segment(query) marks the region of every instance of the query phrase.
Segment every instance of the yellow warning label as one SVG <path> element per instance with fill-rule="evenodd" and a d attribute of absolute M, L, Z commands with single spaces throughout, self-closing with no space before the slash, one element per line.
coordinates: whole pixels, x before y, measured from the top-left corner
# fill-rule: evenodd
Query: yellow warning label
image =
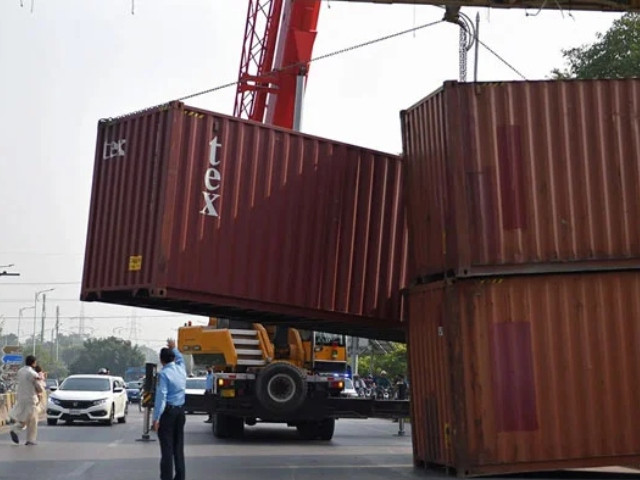
<path fill-rule="evenodd" d="M 142 255 L 137 255 L 139 256 L 130 256 L 129 259 L 129 265 L 128 270 L 131 271 L 140 271 L 142 266 Z"/>

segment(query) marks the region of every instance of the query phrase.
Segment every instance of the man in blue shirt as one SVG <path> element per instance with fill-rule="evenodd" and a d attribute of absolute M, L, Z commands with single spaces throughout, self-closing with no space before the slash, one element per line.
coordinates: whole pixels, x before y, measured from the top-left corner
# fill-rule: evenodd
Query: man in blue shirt
<path fill-rule="evenodd" d="M 205 423 L 212 423 L 213 421 L 212 413 L 211 408 L 212 402 L 212 398 L 214 387 L 214 374 L 212 365 L 207 367 L 207 372 L 204 398 L 208 414 L 208 417 L 205 421 Z"/>
<path fill-rule="evenodd" d="M 184 437 L 185 414 L 184 409 L 186 382 L 186 372 L 182 355 L 175 348 L 175 343 L 169 340 L 167 348 L 163 348 L 160 353 L 160 360 L 163 367 L 158 376 L 153 415 L 153 429 L 157 432 L 161 450 L 161 460 L 160 464 L 161 480 L 185 480 Z"/>

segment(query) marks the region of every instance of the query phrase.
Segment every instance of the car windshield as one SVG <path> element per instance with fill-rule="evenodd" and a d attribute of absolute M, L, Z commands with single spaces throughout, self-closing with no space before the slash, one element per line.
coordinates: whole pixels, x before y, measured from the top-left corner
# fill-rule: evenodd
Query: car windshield
<path fill-rule="evenodd" d="M 108 378 L 87 378 L 77 377 L 75 378 L 67 378 L 60 387 L 60 390 L 79 391 L 110 391 L 110 383 Z"/>
<path fill-rule="evenodd" d="M 47 379 L 46 381 L 46 385 L 49 386 L 54 386 L 58 384 L 58 381 L 55 379 Z"/>
<path fill-rule="evenodd" d="M 139 382 L 130 382 L 125 386 L 129 389 L 138 389 L 141 387 L 141 383 Z"/>
<path fill-rule="evenodd" d="M 187 379 L 186 386 L 187 389 L 205 389 L 206 387 L 206 380 L 204 379 Z"/>

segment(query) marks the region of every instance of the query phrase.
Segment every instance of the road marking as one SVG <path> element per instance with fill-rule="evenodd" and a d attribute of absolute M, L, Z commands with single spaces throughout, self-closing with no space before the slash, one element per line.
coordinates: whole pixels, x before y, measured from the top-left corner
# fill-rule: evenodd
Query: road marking
<path fill-rule="evenodd" d="M 117 440 L 108 444 L 107 447 L 113 448 L 118 446 L 123 443 L 124 439 L 121 439 Z"/>
<path fill-rule="evenodd" d="M 80 477 L 84 475 L 87 471 L 95 465 L 95 462 L 84 462 L 75 469 L 69 473 L 68 477 Z"/>

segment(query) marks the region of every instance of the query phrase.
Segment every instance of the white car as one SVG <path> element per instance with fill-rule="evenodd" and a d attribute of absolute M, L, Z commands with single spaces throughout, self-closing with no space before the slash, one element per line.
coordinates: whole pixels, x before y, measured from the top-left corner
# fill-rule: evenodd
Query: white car
<path fill-rule="evenodd" d="M 341 393 L 341 396 L 344 397 L 353 398 L 357 398 L 358 394 L 354 387 L 354 386 L 353 382 L 351 378 L 345 378 L 344 380 L 345 384 L 344 388 Z"/>
<path fill-rule="evenodd" d="M 194 377 L 190 378 L 187 378 L 186 382 L 185 401 L 185 410 L 187 413 L 208 412 L 208 408 L 206 404 L 205 394 L 206 382 L 206 377 Z"/>
<path fill-rule="evenodd" d="M 47 425 L 56 425 L 58 421 L 65 421 L 69 423 L 76 421 L 96 421 L 108 425 L 112 425 L 116 419 L 120 423 L 125 423 L 128 410 L 128 400 L 124 380 L 120 377 L 105 375 L 71 375 L 54 391 L 48 396 L 47 413 Z"/>

